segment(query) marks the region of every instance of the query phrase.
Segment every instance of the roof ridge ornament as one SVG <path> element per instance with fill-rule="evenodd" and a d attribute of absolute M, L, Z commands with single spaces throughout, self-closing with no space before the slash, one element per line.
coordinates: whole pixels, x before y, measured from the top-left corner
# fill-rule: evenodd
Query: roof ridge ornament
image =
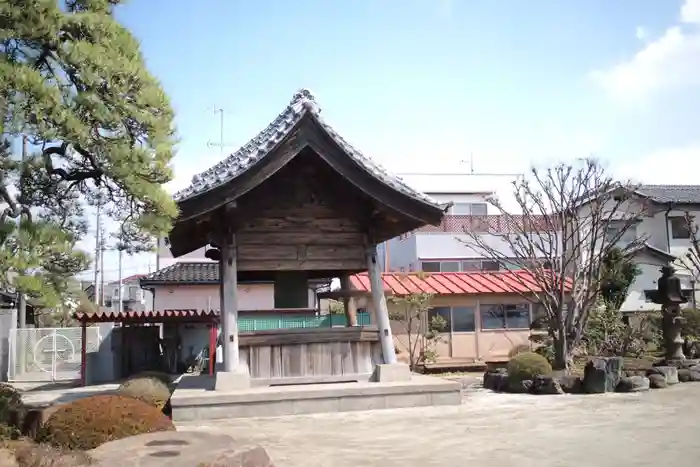
<path fill-rule="evenodd" d="M 312 93 L 309 89 L 305 88 L 300 88 L 294 95 L 290 103 L 291 107 L 301 110 L 301 106 L 312 112 L 316 114 L 320 114 L 321 110 Z"/>

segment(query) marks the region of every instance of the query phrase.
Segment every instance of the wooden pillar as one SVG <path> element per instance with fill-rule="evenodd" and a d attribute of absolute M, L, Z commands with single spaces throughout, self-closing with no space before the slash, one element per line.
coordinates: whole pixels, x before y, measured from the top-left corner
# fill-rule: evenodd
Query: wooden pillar
<path fill-rule="evenodd" d="M 347 296 L 343 298 L 344 309 L 346 318 L 347 327 L 352 327 L 358 325 L 357 318 L 357 310 L 355 301 L 356 300 L 352 297 Z M 351 283 L 349 275 L 345 275 L 340 277 L 341 290 L 345 291 L 349 291 L 351 288 Z"/>
<path fill-rule="evenodd" d="M 375 312 L 384 362 L 386 364 L 395 364 L 397 361 L 388 311 L 379 264 L 377 260 L 377 253 L 376 244 L 367 248 L 366 256 L 371 287 L 371 291 L 373 306 Z"/>
<path fill-rule="evenodd" d="M 210 325 L 209 354 L 209 375 L 213 375 L 215 366 L 217 350 L 217 325 L 214 319 Z"/>
<path fill-rule="evenodd" d="M 238 328 L 237 274 L 235 234 L 229 234 L 220 247 L 221 253 L 220 269 L 221 289 L 221 309 L 220 316 L 222 341 L 223 371 L 228 372 L 237 371 L 240 365 Z"/>
<path fill-rule="evenodd" d="M 87 345 L 87 323 L 84 319 L 81 323 L 81 366 L 80 371 L 81 383 L 82 387 L 87 385 L 86 375 L 87 363 L 87 355 L 86 351 Z"/>

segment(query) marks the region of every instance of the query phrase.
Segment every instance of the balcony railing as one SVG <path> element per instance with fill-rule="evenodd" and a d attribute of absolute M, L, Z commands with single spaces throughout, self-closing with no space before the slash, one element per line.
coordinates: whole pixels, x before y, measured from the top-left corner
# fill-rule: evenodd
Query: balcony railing
<path fill-rule="evenodd" d="M 505 215 L 489 215 L 483 216 L 461 215 L 446 215 L 439 226 L 425 226 L 416 230 L 416 232 L 453 232 L 458 233 L 463 232 L 506 233 L 511 232 L 515 233 L 528 232 L 539 232 L 553 230 L 557 220 L 541 216 Z"/>

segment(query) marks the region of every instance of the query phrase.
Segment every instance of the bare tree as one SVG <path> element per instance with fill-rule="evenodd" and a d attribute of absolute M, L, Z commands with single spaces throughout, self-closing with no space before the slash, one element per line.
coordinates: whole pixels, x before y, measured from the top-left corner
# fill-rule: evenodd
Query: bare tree
<path fill-rule="evenodd" d="M 441 339 L 441 333 L 445 330 L 447 323 L 443 318 L 437 315 L 431 317 L 429 312 L 432 308 L 431 303 L 434 294 L 426 293 L 413 293 L 403 296 L 392 296 L 387 299 L 394 305 L 390 311 L 390 319 L 396 324 L 404 328 L 395 333 L 395 337 L 408 353 L 409 365 L 412 370 L 419 364 L 434 361 L 437 356 L 434 347 Z"/>
<path fill-rule="evenodd" d="M 513 274 L 512 279 L 526 291 L 520 294 L 526 300 L 539 306 L 544 315 L 542 320 L 554 347 L 554 367 L 560 369 L 566 368 L 570 362 L 573 350 L 580 344 L 590 311 L 597 303 L 601 287 L 603 260 L 613 248 L 618 247 L 624 254 L 638 248 L 645 239 L 639 238 L 626 244 L 621 242 L 626 232 L 633 226 L 646 207 L 645 200 L 633 196 L 635 186 L 618 182 L 607 175 L 596 160 L 586 159 L 574 165 L 564 163 L 545 170 L 531 169 L 531 176 L 514 181 L 513 194 L 520 213 L 512 214 L 504 209 L 503 204 L 495 197 L 490 200 L 504 220 L 498 230 L 487 227 L 479 231 L 467 231 L 466 245 L 477 253 L 498 262 L 501 268 L 522 270 L 526 274 Z"/>
<path fill-rule="evenodd" d="M 685 211 L 684 217 L 690 243 L 690 245 L 684 256 L 679 257 L 678 261 L 683 267 L 689 271 L 692 276 L 693 286 L 692 296 L 691 298 L 693 307 L 696 308 L 697 306 L 695 295 L 695 284 L 700 276 L 700 227 L 699 227 L 695 217 L 691 212 Z"/>

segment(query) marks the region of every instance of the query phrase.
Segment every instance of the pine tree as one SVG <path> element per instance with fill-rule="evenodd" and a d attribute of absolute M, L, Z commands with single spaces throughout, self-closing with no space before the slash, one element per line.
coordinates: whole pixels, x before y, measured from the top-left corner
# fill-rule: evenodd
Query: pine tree
<path fill-rule="evenodd" d="M 121 225 L 120 240 L 130 253 L 152 249 L 152 237 L 167 232 L 177 212 L 174 202 L 161 185 L 172 179 L 170 164 L 175 141 L 172 110 L 159 82 L 147 71 L 137 39 L 112 16 L 117 0 L 4 0 L 0 4 L 0 287 L 9 286 L 49 305 L 58 303 L 67 289 L 68 278 L 89 266 L 89 255 L 76 249 L 76 244 L 87 234 L 86 207 L 102 202 L 103 212 Z M 18 140 L 27 136 L 30 150 L 23 158 Z"/>

